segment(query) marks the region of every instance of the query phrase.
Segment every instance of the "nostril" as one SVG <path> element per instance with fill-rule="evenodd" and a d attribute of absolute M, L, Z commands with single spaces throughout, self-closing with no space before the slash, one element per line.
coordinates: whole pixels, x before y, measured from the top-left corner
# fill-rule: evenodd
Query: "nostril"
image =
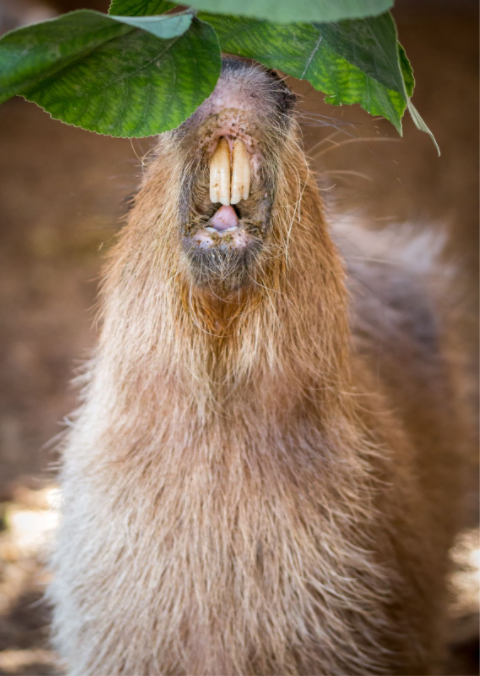
<path fill-rule="evenodd" d="M 210 225 L 218 231 L 221 232 L 238 226 L 239 220 L 235 211 L 232 206 L 222 206 L 213 216 L 210 221 Z"/>

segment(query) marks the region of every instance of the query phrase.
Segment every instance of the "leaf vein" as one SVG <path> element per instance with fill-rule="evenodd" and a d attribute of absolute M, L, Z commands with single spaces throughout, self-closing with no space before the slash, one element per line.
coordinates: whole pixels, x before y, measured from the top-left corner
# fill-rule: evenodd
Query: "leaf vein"
<path fill-rule="evenodd" d="M 308 59 L 304 69 L 301 75 L 301 79 L 304 79 L 304 77 L 314 57 L 318 50 L 323 39 L 323 35 L 319 32 L 319 37 L 314 48 L 311 53 Z"/>

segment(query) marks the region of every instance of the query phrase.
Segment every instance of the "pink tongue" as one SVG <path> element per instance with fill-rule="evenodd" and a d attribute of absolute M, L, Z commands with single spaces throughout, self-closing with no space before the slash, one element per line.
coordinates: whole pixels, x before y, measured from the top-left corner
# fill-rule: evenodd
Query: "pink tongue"
<path fill-rule="evenodd" d="M 232 206 L 222 206 L 214 215 L 211 219 L 210 224 L 218 231 L 222 231 L 238 226 L 239 223 L 238 218 Z"/>

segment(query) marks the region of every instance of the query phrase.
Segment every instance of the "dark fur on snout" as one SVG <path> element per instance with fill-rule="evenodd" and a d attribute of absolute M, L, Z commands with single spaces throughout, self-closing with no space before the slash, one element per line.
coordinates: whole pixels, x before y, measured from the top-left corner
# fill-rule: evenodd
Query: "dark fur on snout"
<path fill-rule="evenodd" d="M 257 257 L 262 248 L 262 244 L 260 240 L 253 241 L 246 249 L 237 250 L 231 247 L 227 237 L 225 242 L 208 251 L 201 249 L 194 245 L 184 247 L 190 263 L 194 283 L 199 287 L 210 290 L 214 293 L 225 294 L 239 290 L 251 283 L 252 279 L 252 272 L 255 268 Z"/>

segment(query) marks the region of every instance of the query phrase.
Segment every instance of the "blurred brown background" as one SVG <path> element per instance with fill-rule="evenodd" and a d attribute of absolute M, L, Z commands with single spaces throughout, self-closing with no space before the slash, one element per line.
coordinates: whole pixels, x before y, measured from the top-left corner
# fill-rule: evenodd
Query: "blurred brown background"
<path fill-rule="evenodd" d="M 69 382 L 95 341 L 94 307 L 101 260 L 121 224 L 128 196 L 133 192 L 141 172 L 140 157 L 150 148 L 151 140 L 119 140 L 102 137 L 53 121 L 39 108 L 18 98 L 0 106 L 0 338 L 2 345 L 0 360 L 0 674 L 52 674 L 52 658 L 45 641 L 47 616 L 38 602 L 45 577 L 38 565 L 40 545 L 26 532 L 36 526 L 35 515 L 51 516 L 52 490 L 42 488 L 54 482 L 52 440 L 63 428 L 62 420 L 75 408 L 76 395 Z M 337 210 L 366 215 L 378 226 L 408 219 L 423 227 L 425 222 L 447 227 L 451 235 L 451 251 L 469 279 L 468 312 L 475 314 L 478 265 L 478 5 L 467 0 L 397 0 L 394 12 L 400 36 L 414 68 L 417 81 L 414 102 L 433 131 L 443 151 L 439 160 L 430 139 L 405 118 L 404 140 L 400 140 L 388 123 L 370 118 L 364 111 L 324 105 L 322 96 L 303 83 L 294 84 L 303 99 L 305 145 L 312 150 L 329 201 Z M 472 551 L 479 553 L 475 526 L 475 492 L 472 486 L 470 524 L 457 548 L 457 557 L 464 568 L 464 605 L 456 611 L 462 621 L 456 625 L 456 662 L 449 673 L 478 673 L 475 633 L 478 573 L 474 568 Z M 0 31 L 8 30 L 21 21 L 33 21 L 81 7 L 107 10 L 108 2 L 65 0 L 39 4 L 34 0 L 0 0 Z"/>

